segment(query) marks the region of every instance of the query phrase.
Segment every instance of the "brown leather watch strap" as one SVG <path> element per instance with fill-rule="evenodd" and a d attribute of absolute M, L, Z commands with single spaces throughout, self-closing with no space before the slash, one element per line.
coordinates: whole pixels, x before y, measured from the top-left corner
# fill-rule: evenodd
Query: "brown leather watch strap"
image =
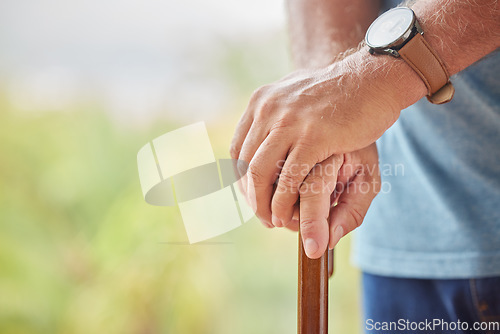
<path fill-rule="evenodd" d="M 437 54 L 419 32 L 398 51 L 400 56 L 414 69 L 424 82 L 429 92 L 427 97 L 430 102 L 436 104 L 442 104 L 450 101 L 454 94 L 454 88 L 449 79 L 449 74 L 440 58 Z"/>

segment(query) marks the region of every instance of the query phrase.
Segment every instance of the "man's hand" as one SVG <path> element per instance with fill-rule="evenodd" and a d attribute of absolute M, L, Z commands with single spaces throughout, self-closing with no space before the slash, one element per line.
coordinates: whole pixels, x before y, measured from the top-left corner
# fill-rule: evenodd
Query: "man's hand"
<path fill-rule="evenodd" d="M 295 218 L 287 227 L 293 230 L 300 228 L 306 253 L 311 258 L 320 258 L 328 246 L 332 250 L 341 238 L 361 225 L 371 203 L 374 198 L 380 190 L 380 175 L 378 165 L 377 145 L 373 144 L 368 147 L 349 154 L 332 156 L 315 166 L 300 187 L 300 215 L 296 211 L 295 216 L 300 216 L 300 224 Z"/>
<path fill-rule="evenodd" d="M 323 69 L 305 70 L 297 71 L 274 84 L 263 86 L 254 93 L 236 131 L 232 145 L 232 158 L 249 162 L 246 190 L 251 205 L 259 218 L 266 223 L 279 227 L 288 224 L 292 217 L 294 203 L 298 200 L 299 189 L 309 171 L 316 165 L 334 154 L 356 151 L 373 143 L 396 121 L 402 108 L 392 97 L 402 89 L 384 91 L 384 85 L 371 82 L 372 74 L 374 63 L 365 63 L 366 59 L 382 59 L 370 56 L 366 50 L 366 54 L 356 53 Z M 425 85 L 408 67 L 407 71 L 418 80 L 413 91 L 417 91 L 422 97 L 425 93 Z M 273 186 L 276 179 L 276 175 L 280 175 L 278 184 L 273 197 Z M 386 74 L 376 73 L 378 77 Z"/>

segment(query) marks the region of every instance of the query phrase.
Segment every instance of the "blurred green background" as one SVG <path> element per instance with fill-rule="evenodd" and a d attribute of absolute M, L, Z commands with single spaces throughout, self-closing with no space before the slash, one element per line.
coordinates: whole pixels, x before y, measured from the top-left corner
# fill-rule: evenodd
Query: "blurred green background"
<path fill-rule="evenodd" d="M 149 43 L 146 51 L 141 43 L 148 34 L 147 28 L 135 40 L 126 30 L 109 32 L 99 38 L 109 39 L 109 49 L 100 49 L 104 43 L 90 44 L 72 42 L 73 52 L 67 53 L 68 43 L 67 30 L 75 32 L 81 23 L 67 23 L 68 9 L 54 1 L 39 1 L 38 5 L 48 7 L 52 16 L 47 19 L 44 44 L 34 33 L 24 34 L 20 27 L 26 18 L 39 12 L 23 0 L 16 4 L 2 3 L 0 10 L 0 89 L 0 333 L 130 333 L 215 334 L 296 333 L 297 235 L 287 230 L 263 228 L 256 219 L 229 233 L 214 239 L 218 244 L 184 245 L 187 239 L 178 209 L 149 206 L 142 198 L 136 166 L 136 155 L 139 148 L 153 138 L 178 127 L 205 119 L 217 158 L 227 158 L 232 132 L 252 90 L 287 73 L 290 69 L 282 12 L 264 19 L 254 13 L 281 10 L 281 2 L 258 1 L 240 13 L 247 20 L 233 19 L 213 29 L 200 25 L 199 15 L 192 10 L 202 2 L 189 1 L 183 5 L 185 13 Z M 336 272 L 330 283 L 330 333 L 360 333 L 358 271 L 349 265 L 349 237 L 341 241 L 336 253 Z M 153 17 L 159 21 L 168 20 L 169 10 L 154 7 L 152 1 L 141 2 L 128 0 L 129 10 L 149 2 L 151 14 L 158 11 L 163 14 Z M 148 15 L 135 17 L 134 26 L 158 28 Z M 170 31 L 178 26 L 189 33 L 172 39 Z M 90 45 L 100 52 L 96 55 L 79 58 Z M 108 21 L 122 14 L 111 11 L 99 14 Z M 231 6 L 228 1 L 218 0 L 216 8 Z M 124 54 L 125 60 L 116 65 L 115 54 Z M 161 54 L 157 63 L 151 61 L 151 54 Z M 196 34 L 203 30 L 210 43 Z M 89 19 L 77 10 L 75 18 Z M 218 21 L 215 11 L 207 22 Z M 169 9 L 181 4 L 168 2 Z"/>

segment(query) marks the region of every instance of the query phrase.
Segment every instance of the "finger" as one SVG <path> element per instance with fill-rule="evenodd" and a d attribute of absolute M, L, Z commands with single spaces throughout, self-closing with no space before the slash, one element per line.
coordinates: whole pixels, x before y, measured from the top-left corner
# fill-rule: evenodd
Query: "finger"
<path fill-rule="evenodd" d="M 366 171 L 357 174 L 340 195 L 336 206 L 332 207 L 330 211 L 330 237 L 329 248 L 333 249 L 342 237 L 349 233 L 361 225 L 372 201 L 380 189 L 380 177 L 378 173 L 378 169 L 376 166 L 375 173 Z"/>
<path fill-rule="evenodd" d="M 235 174 L 238 180 L 237 184 L 242 194 L 246 196 L 247 192 L 246 186 L 247 184 L 247 178 L 246 174 L 248 169 L 249 160 L 244 160 L 240 158 L 241 148 L 247 136 L 253 122 L 253 117 L 248 113 L 244 113 L 237 126 L 232 141 L 230 148 L 230 154 L 233 160 L 236 164 L 235 169 Z"/>
<path fill-rule="evenodd" d="M 236 127 L 232 140 L 230 147 L 230 154 L 233 160 L 239 159 L 241 148 L 253 122 L 253 116 L 249 113 L 245 112 L 242 116 Z"/>
<path fill-rule="evenodd" d="M 247 196 L 246 191 L 247 178 L 246 173 L 239 177 L 239 178 L 237 181 L 237 185 L 239 190 L 245 197 Z"/>
<path fill-rule="evenodd" d="M 232 159 L 232 166 L 234 177 L 235 177 L 238 188 L 242 194 L 246 196 L 246 185 L 244 188 L 242 180 L 244 179 L 246 183 L 246 173 L 248 169 L 248 165 L 245 161 L 237 159 Z"/>
<path fill-rule="evenodd" d="M 275 188 L 275 182 L 281 168 L 279 161 L 283 161 L 288 151 L 288 147 L 282 145 L 280 141 L 280 137 L 278 132 L 272 132 L 264 141 L 260 146 L 254 156 L 250 164 L 247 175 L 248 184 L 247 185 L 247 195 L 251 206 L 258 217 L 263 221 L 271 224 L 271 201 Z M 281 225 L 275 225 L 273 226 L 281 227 Z"/>
<path fill-rule="evenodd" d="M 240 150 L 238 159 L 244 161 L 249 164 L 263 141 L 265 140 L 268 135 L 268 131 L 262 126 L 255 122 L 253 122 L 244 140 Z"/>
<path fill-rule="evenodd" d="M 359 164 L 353 163 L 352 159 L 349 154 L 344 155 L 343 164 L 338 172 L 337 179 L 337 183 L 335 189 L 330 198 L 330 203 L 331 207 L 337 204 L 340 196 L 344 191 L 350 183 L 350 181 L 355 177 L 356 170 L 353 171 L 354 166 L 359 166 Z"/>
<path fill-rule="evenodd" d="M 294 232 L 298 232 L 300 227 L 299 220 L 293 220 L 285 227 L 288 229 Z"/>
<path fill-rule="evenodd" d="M 265 137 L 266 134 L 262 128 L 256 126 L 253 122 L 244 139 L 242 147 L 238 150 L 238 159 L 237 166 L 238 174 L 242 175 L 240 185 L 243 193 L 246 197 L 248 203 L 255 213 L 257 214 L 255 200 L 252 200 L 254 196 L 253 193 L 249 195 L 248 188 L 248 180 L 249 178 L 248 173 L 251 161 L 260 144 Z M 261 222 L 267 227 L 273 227 L 268 218 L 265 222 L 261 218 Z"/>
<path fill-rule="evenodd" d="M 282 225 L 287 225 L 292 218 L 293 212 L 293 207 L 298 198 L 299 188 L 310 171 L 318 161 L 312 156 L 311 152 L 304 149 L 296 148 L 289 153 L 284 164 L 280 174 L 276 191 L 272 199 L 271 208 L 273 216 L 273 223 L 275 226 Z M 301 165 L 296 162 L 301 160 Z"/>
<path fill-rule="evenodd" d="M 299 229 L 299 206 L 297 202 L 295 206 L 294 205 L 294 210 L 293 214 L 292 219 L 289 223 L 284 226 L 285 227 L 290 230 L 293 231 L 297 232 Z"/>
<path fill-rule="evenodd" d="M 328 219 L 330 208 L 330 198 L 336 186 L 337 174 L 339 169 L 342 164 L 342 155 L 333 155 L 314 167 L 301 185 L 299 190 L 300 196 L 300 229 L 305 251 L 308 257 L 314 259 L 321 257 L 327 247 L 329 239 Z"/>
<path fill-rule="evenodd" d="M 263 217 L 264 217 L 266 211 L 261 209 L 260 207 L 259 214 L 257 214 L 257 203 L 255 199 L 255 191 L 254 191 L 249 195 L 247 190 L 247 186 L 248 178 L 246 174 L 238 180 L 238 187 L 244 197 L 246 202 L 250 207 L 254 213 L 259 219 L 260 221 L 265 227 L 270 228 L 274 228 L 275 226 L 271 224 L 270 219 L 262 219 L 259 215 Z M 268 213 L 269 217 L 270 213 Z"/>

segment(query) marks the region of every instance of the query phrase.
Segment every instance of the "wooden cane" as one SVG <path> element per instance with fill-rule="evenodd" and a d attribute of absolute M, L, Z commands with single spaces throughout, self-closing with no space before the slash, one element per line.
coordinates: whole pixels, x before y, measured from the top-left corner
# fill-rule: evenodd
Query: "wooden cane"
<path fill-rule="evenodd" d="M 298 334 L 328 334 L 328 279 L 333 272 L 333 251 L 324 253 L 321 258 L 313 260 L 308 258 L 304 250 L 301 236 L 299 232 L 298 287 Z"/>

